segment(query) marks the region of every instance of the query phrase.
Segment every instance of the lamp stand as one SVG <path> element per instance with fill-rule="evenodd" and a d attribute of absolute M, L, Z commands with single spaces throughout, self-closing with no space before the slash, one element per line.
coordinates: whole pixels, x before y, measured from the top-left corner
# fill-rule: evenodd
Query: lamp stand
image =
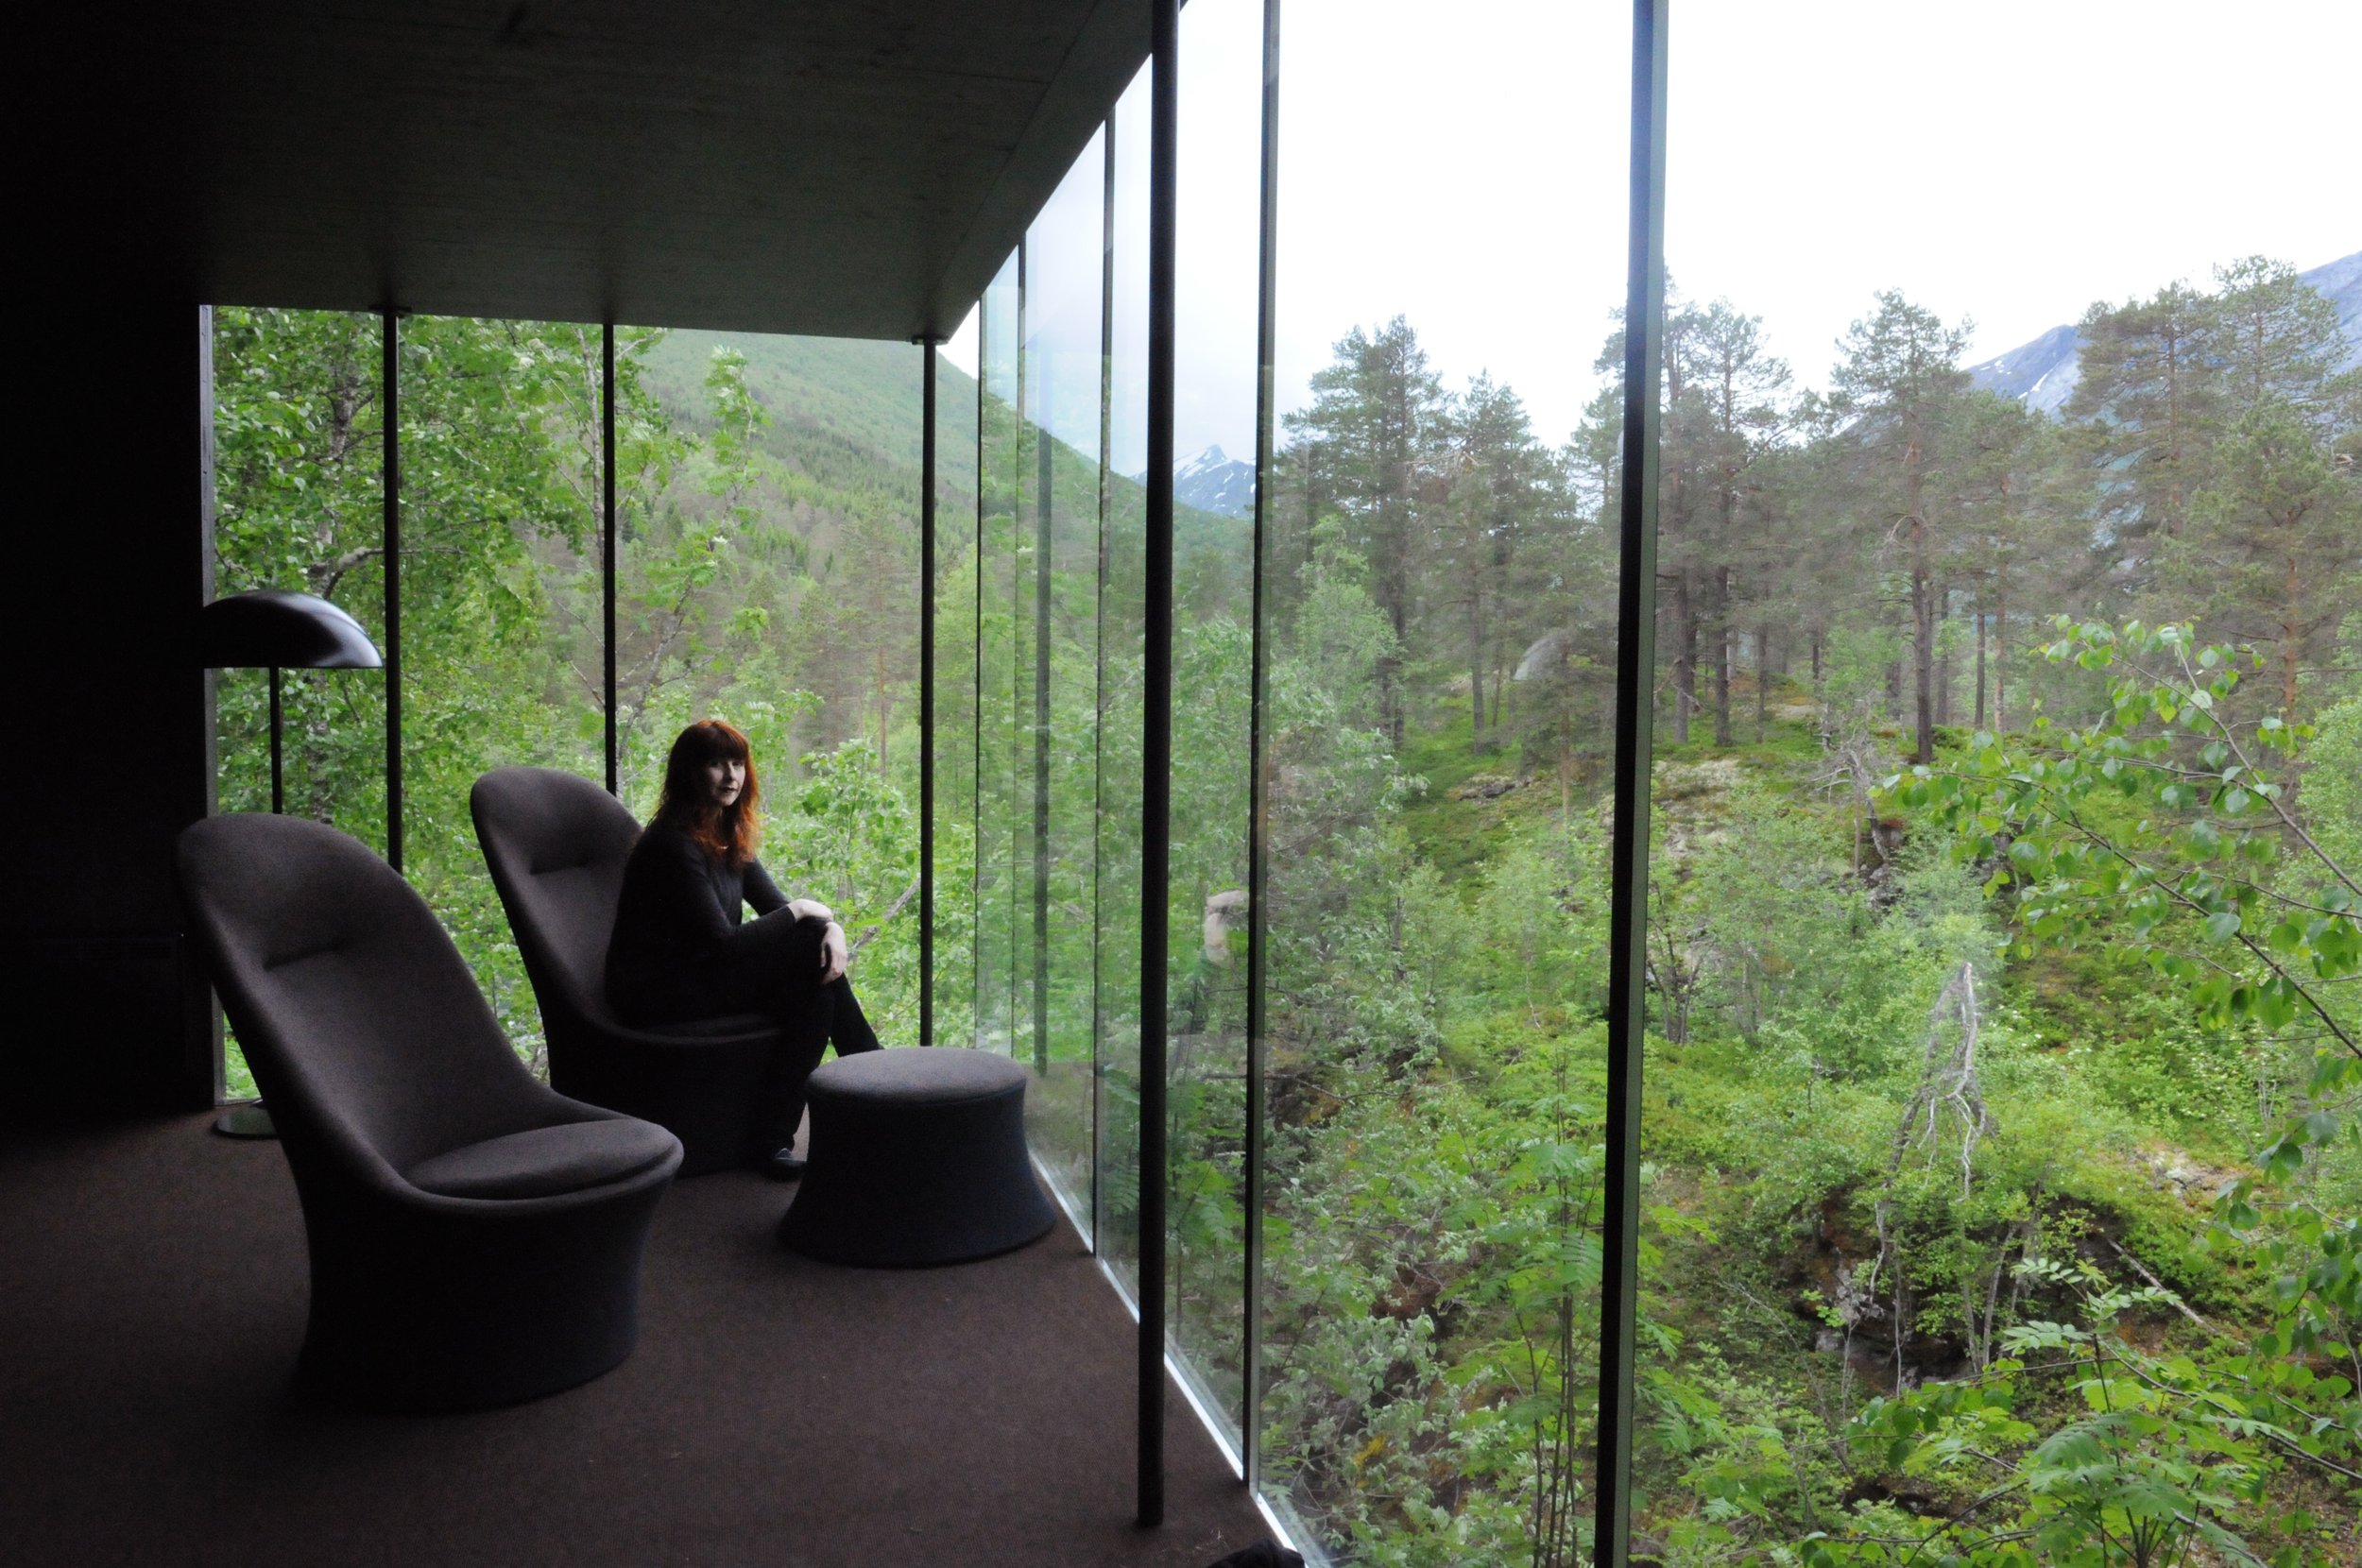
<path fill-rule="evenodd" d="M 222 1135 L 242 1138 L 276 1138 L 276 1130 L 269 1112 L 260 1099 L 226 1107 L 214 1120 L 213 1129 Z M 273 665 L 268 668 L 272 814 L 283 813 L 283 791 L 282 721 L 282 675 L 280 666 Z"/>
<path fill-rule="evenodd" d="M 268 671 L 269 710 L 269 729 L 271 751 L 271 769 L 272 814 L 283 813 L 282 719 L 282 677 L 280 666 L 272 665 Z"/>

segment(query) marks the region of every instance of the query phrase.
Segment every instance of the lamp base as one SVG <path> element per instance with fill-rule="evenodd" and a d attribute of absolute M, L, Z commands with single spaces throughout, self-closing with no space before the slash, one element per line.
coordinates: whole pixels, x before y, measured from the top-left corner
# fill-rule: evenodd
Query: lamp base
<path fill-rule="evenodd" d="M 228 1106 L 214 1121 L 214 1131 L 222 1135 L 239 1138 L 273 1138 L 277 1136 L 275 1126 L 265 1106 L 260 1100 Z"/>

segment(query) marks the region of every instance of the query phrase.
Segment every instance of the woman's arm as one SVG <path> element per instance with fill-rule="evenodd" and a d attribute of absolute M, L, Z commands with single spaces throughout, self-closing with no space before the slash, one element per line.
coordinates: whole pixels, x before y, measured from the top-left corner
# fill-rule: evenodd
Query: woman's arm
<path fill-rule="evenodd" d="M 759 860 L 749 859 L 743 871 L 743 888 L 745 900 L 759 915 L 766 915 L 783 908 L 791 907 L 791 902 L 779 889 Z"/>
<path fill-rule="evenodd" d="M 835 919 L 833 912 L 822 902 L 810 898 L 787 899 L 759 861 L 748 861 L 745 875 L 745 890 L 747 902 L 761 914 L 767 914 L 781 908 L 790 909 L 797 918 L 815 917 L 827 923 Z"/>
<path fill-rule="evenodd" d="M 785 908 L 795 919 L 816 918 L 826 923 L 822 954 L 822 970 L 825 980 L 832 980 L 844 973 L 850 958 L 845 936 L 829 907 L 810 898 L 787 899 L 759 861 L 749 861 L 744 874 L 744 889 L 746 901 L 762 916 Z"/>

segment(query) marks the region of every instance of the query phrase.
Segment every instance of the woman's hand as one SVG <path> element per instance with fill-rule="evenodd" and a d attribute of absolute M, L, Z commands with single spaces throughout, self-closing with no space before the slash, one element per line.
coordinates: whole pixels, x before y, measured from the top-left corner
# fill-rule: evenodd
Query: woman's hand
<path fill-rule="evenodd" d="M 812 917 L 827 922 L 834 920 L 833 912 L 830 908 L 816 899 L 797 898 L 789 900 L 788 909 L 798 919 Z"/>
<path fill-rule="evenodd" d="M 821 952 L 822 972 L 824 983 L 831 983 L 844 975 L 848 967 L 850 955 L 846 934 L 841 926 L 832 919 L 827 923 Z"/>

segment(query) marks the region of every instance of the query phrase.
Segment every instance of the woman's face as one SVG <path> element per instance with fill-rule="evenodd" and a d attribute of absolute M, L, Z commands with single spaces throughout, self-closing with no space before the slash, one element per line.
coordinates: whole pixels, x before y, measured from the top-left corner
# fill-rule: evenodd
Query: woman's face
<path fill-rule="evenodd" d="M 747 765 L 743 759 L 716 759 L 706 764 L 705 772 L 712 801 L 716 806 L 727 808 L 735 804 L 744 789 Z"/>

